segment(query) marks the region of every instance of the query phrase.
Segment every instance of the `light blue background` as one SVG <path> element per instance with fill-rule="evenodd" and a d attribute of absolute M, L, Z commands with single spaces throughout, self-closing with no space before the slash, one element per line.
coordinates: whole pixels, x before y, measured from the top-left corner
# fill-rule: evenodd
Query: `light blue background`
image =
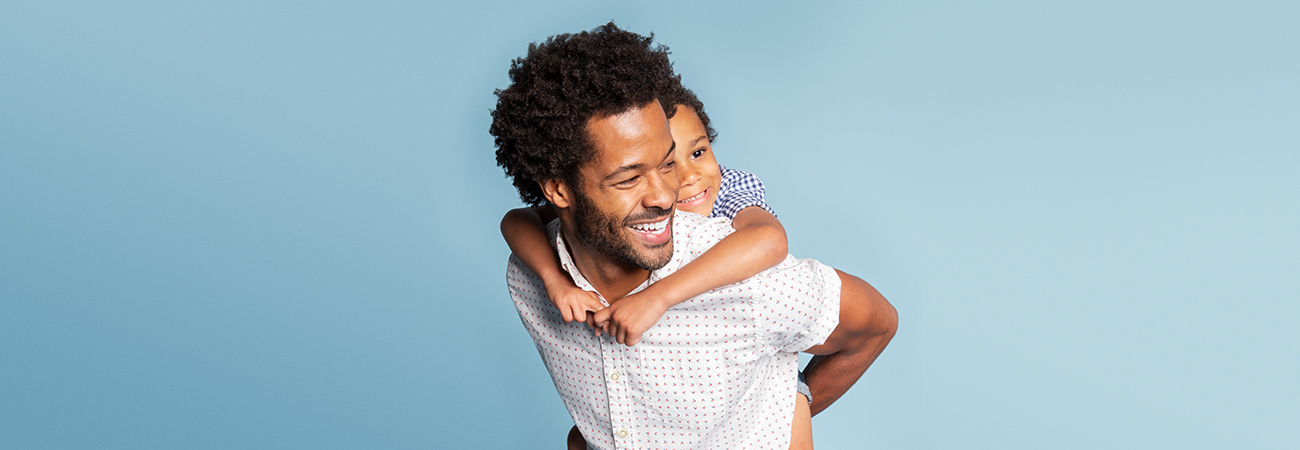
<path fill-rule="evenodd" d="M 671 46 L 676 67 L 716 119 L 720 161 L 762 175 L 797 255 L 817 258 L 873 282 L 898 308 L 902 318 L 898 337 L 858 386 L 813 423 L 821 449 L 1286 448 L 1300 441 L 1299 262 L 1300 258 L 1300 9 L 1295 2 L 842 2 L 805 6 L 676 2 L 440 5 L 230 2 L 8 2 L 0 3 L 0 448 L 559 448 L 570 421 L 509 301 L 503 282 L 507 250 L 496 229 L 501 213 L 520 204 L 494 160 L 488 117 L 509 65 L 533 41 L 614 20 Z"/>

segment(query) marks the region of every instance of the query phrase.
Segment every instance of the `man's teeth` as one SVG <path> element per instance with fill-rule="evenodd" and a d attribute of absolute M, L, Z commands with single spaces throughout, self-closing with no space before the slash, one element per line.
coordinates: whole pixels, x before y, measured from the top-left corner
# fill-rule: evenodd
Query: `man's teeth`
<path fill-rule="evenodd" d="M 659 222 L 652 223 L 638 224 L 631 225 L 630 227 L 636 230 L 649 233 L 653 233 L 661 231 L 666 227 L 670 218 L 666 218 Z"/>

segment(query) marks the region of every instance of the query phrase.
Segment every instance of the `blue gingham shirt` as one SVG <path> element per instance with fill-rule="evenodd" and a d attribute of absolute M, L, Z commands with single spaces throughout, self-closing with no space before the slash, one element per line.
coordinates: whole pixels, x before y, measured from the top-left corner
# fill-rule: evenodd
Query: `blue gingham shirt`
<path fill-rule="evenodd" d="M 757 206 L 775 215 L 774 211 L 765 203 L 765 187 L 758 176 L 747 172 L 727 168 L 720 165 L 721 177 L 719 192 L 711 213 L 710 218 L 724 217 L 732 220 L 739 211 L 751 206 Z"/>

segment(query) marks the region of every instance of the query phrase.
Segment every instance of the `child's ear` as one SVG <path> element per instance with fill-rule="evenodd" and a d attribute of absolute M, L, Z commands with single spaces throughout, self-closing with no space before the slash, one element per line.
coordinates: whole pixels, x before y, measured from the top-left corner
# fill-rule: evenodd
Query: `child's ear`
<path fill-rule="evenodd" d="M 538 183 L 548 201 L 560 208 L 568 208 L 571 204 L 573 198 L 571 188 L 564 182 L 558 179 L 549 180 Z"/>

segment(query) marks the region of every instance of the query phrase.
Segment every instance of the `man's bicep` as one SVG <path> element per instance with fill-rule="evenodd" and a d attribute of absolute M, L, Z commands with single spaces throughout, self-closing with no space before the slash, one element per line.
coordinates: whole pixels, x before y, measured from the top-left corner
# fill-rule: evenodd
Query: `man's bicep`
<path fill-rule="evenodd" d="M 882 327 L 879 323 L 897 322 L 897 316 L 892 307 L 874 287 L 857 277 L 835 270 L 841 284 L 838 320 L 838 324 L 825 342 L 807 349 L 807 353 L 819 355 L 829 355 L 842 350 L 865 335 L 876 334 L 875 330 Z"/>

